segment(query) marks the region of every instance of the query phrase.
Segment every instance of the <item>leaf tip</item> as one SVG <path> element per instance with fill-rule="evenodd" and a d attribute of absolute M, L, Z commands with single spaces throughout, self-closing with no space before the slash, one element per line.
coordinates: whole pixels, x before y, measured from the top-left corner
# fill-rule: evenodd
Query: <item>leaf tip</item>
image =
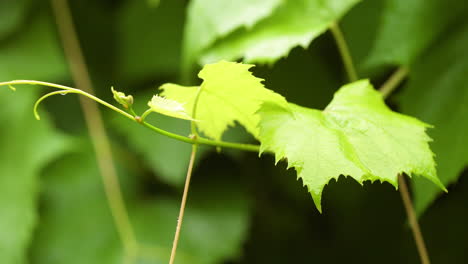
<path fill-rule="evenodd" d="M 315 205 L 320 214 L 322 214 L 321 198 L 321 194 L 316 194 L 312 193 L 312 197 Z"/>

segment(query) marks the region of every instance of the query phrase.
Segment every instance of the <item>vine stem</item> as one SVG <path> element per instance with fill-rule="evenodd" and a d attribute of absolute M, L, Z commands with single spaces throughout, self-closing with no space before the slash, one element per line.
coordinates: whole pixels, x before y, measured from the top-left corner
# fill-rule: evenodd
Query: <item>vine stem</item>
<path fill-rule="evenodd" d="M 410 70 L 406 67 L 400 67 L 391 75 L 387 81 L 383 84 L 379 90 L 384 98 L 388 97 L 398 86 L 407 76 Z"/>
<path fill-rule="evenodd" d="M 399 185 L 399 189 L 409 222 L 418 251 L 419 256 L 422 264 L 430 264 L 429 256 L 423 237 L 412 203 L 406 182 L 403 176 L 399 173 L 398 177 Z M 337 23 L 334 23 L 329 27 L 335 39 L 348 75 L 349 80 L 354 81 L 358 79 L 346 41 Z M 382 86 L 379 90 L 384 98 L 388 97 L 408 75 L 409 71 L 407 67 L 401 67 L 396 70 Z"/>
<path fill-rule="evenodd" d="M 408 218 L 409 223 L 414 237 L 419 254 L 420 258 L 422 264 L 430 264 L 428 253 L 419 224 L 418 225 L 417 217 L 414 210 L 407 185 L 404 176 L 401 174 L 398 175 L 399 187 L 401 196 Z"/>
<path fill-rule="evenodd" d="M 126 259 L 131 263 L 136 253 L 138 244 L 126 209 L 121 191 L 114 160 L 113 161 L 110 143 L 106 133 L 101 114 L 96 103 L 80 97 L 80 102 L 88 128 L 89 133 L 94 147 L 97 162 L 103 182 L 105 192 L 114 221 L 121 240 L 127 255 Z M 94 94 L 91 80 L 75 29 L 69 6 L 67 0 L 51 0 L 52 7 L 57 26 L 64 50 L 65 55 L 68 61 L 72 77 L 77 86 L 89 94 Z"/>
<path fill-rule="evenodd" d="M 171 253 L 169 264 L 173 264 L 175 260 L 181 228 L 185 211 L 186 203 L 188 195 L 189 188 L 192 175 L 193 168 L 196 155 L 198 146 L 197 144 L 193 144 L 188 168 L 186 178 L 180 209 L 174 238 Z"/>
<path fill-rule="evenodd" d="M 176 140 L 191 144 L 197 143 L 197 144 L 235 149 L 253 152 L 259 152 L 259 145 L 236 143 L 228 142 L 217 140 L 211 140 L 203 137 L 199 137 L 195 140 L 194 138 L 184 136 L 173 133 L 154 126 L 147 122 L 143 121 L 137 116 L 132 115 L 99 98 L 93 95 L 79 89 L 57 84 L 32 80 L 12 80 L 14 81 L 0 82 L 0 86 L 8 86 L 14 89 L 13 85 L 25 84 L 34 85 L 38 85 L 56 88 L 58 89 L 70 91 L 69 93 L 75 93 L 86 97 L 118 113 L 127 118 L 152 130 L 164 136 L 166 136 Z M 37 112 L 33 113 L 37 116 Z"/>
<path fill-rule="evenodd" d="M 354 65 L 351 54 L 343 34 L 340 28 L 336 22 L 335 22 L 330 25 L 330 30 L 334 38 L 336 43 L 343 62 L 348 78 L 351 82 L 356 81 L 358 78 Z"/>
<path fill-rule="evenodd" d="M 189 188 L 192 174 L 193 166 L 196 154 L 197 148 L 197 143 L 192 145 L 192 150 L 184 188 L 180 209 L 177 223 L 176 230 L 173 242 L 169 264 L 173 264 L 174 263 L 177 250 L 180 233 L 184 215 Z M 203 85 L 198 88 L 194 103 L 192 110 L 192 116 L 195 120 L 196 117 L 197 107 L 199 101 L 200 95 L 203 90 L 204 86 Z M 191 130 L 193 139 L 197 140 L 199 136 L 196 123 L 197 122 L 191 121 Z"/>

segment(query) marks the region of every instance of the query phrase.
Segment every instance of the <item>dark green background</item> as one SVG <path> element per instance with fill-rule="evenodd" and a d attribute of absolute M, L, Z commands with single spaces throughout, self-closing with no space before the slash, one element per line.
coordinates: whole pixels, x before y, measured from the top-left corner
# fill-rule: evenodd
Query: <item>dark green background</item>
<path fill-rule="evenodd" d="M 188 204 L 194 214 L 188 213 L 184 230 L 193 228 L 184 248 L 199 255 L 202 263 L 418 263 L 418 255 L 398 192 L 388 183 L 367 183 L 362 187 L 352 179 L 342 177 L 326 186 L 323 197 L 323 214 L 319 214 L 301 181 L 281 161 L 276 167 L 272 156 L 223 150 L 221 154 L 204 146 L 197 162 Z M 51 98 L 39 109 L 46 119 L 43 124 L 33 119 L 32 106 L 41 89 L 34 87 L 18 86 L 15 94 L 1 86 L 0 95 L 0 253 L 0 263 L 119 263 L 120 245 L 106 203 L 78 100 L 73 95 Z M 370 78 L 377 88 L 401 64 L 412 68 L 409 78 L 388 100 L 391 107 L 436 124 L 434 148 L 443 173 L 450 169 L 454 176 L 462 175 L 457 183 L 448 186 L 449 192 L 436 200 L 419 219 L 433 263 L 468 263 L 468 177 L 459 172 L 466 166 L 468 85 L 468 12 L 463 1 L 429 1 L 365 0 L 354 7 L 340 22 L 348 42 L 360 76 Z M 180 0 L 162 0 L 156 6 L 142 0 L 102 1 L 83 0 L 70 2 L 78 33 L 97 95 L 112 102 L 110 86 L 135 96 L 138 111 L 143 111 L 146 103 L 162 83 L 181 81 L 181 53 L 187 2 Z M 139 239 L 170 246 L 191 146 L 150 132 L 103 109 L 126 199 Z M 47 1 L 20 0 L 16 1 L 3 0 L 0 4 L 0 82 L 15 79 L 35 79 L 73 86 L 55 27 L 53 15 Z M 327 32 L 312 42 L 308 49 L 294 48 L 288 56 L 271 65 L 259 65 L 253 69 L 254 75 L 265 79 L 265 86 L 282 94 L 291 102 L 314 108 L 324 108 L 339 87 L 347 82 L 340 57 L 331 33 Z M 164 128 L 187 135 L 189 131 L 187 123 L 154 116 L 151 121 Z M 229 132 L 228 140 L 254 142 L 238 127 Z M 18 240 L 23 240 L 14 258 L 7 258 Z M 21 222 L 35 215 L 37 219 L 25 229 Z M 140 263 L 166 263 L 166 260 L 148 258 Z M 21 208 L 26 211 L 11 218 L 12 208 Z M 444 119 L 453 120 L 445 126 Z"/>

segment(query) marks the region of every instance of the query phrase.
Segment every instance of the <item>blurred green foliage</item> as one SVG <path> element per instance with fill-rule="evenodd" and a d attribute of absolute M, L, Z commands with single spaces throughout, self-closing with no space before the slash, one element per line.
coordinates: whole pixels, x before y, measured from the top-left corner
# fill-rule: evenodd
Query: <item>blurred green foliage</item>
<path fill-rule="evenodd" d="M 435 129 L 430 130 L 430 135 L 434 138 L 433 149 L 436 154 L 436 160 L 440 177 L 444 184 L 448 185 L 456 182 L 459 174 L 468 163 L 468 151 L 466 147 L 468 131 L 468 124 L 465 120 L 468 116 L 468 60 L 462 58 L 468 57 L 468 25 L 465 24 L 446 34 L 445 38 L 435 43 L 431 51 L 413 66 L 413 73 L 400 98 L 403 110 L 434 125 Z M 416 180 L 414 187 L 416 203 L 416 208 L 420 213 L 427 208 L 439 192 L 424 181 Z M 437 76 L 437 78 L 427 78 L 427 76 Z"/>
<path fill-rule="evenodd" d="M 323 214 L 318 213 L 307 191 L 292 170 L 286 170 L 282 161 L 275 168 L 272 156 L 259 157 L 255 154 L 203 148 L 197 161 L 185 219 L 177 263 L 341 263 L 346 262 L 373 263 L 417 263 L 418 257 L 399 195 L 390 184 L 365 183 L 363 188 L 351 179 L 341 177 L 325 187 L 322 204 Z M 466 60 L 468 13 L 465 1 L 422 0 L 364 0 L 354 5 L 340 22 L 361 77 L 369 78 L 377 88 L 397 65 L 407 65 L 411 68 L 409 80 L 388 100 L 393 107 L 435 125 L 431 133 L 440 178 L 448 185 L 449 193 L 441 197 L 435 189 L 424 182 L 414 182 L 415 202 L 421 213 L 421 225 L 433 263 L 467 263 L 468 238 L 466 201 L 468 197 L 468 178 L 463 171 L 467 163 L 465 146 L 468 66 Z M 50 99 L 42 110 L 43 121 L 33 120 L 32 107 L 42 88 L 24 86 L 14 93 L 6 88 L 0 89 L 0 246 L 0 263 L 122 263 L 123 251 L 104 195 L 101 181 L 77 99 L 70 95 Z M 181 82 L 182 62 L 188 47 L 196 54 L 214 43 L 223 43 L 260 25 L 271 24 L 271 16 L 288 1 L 243 1 L 230 8 L 207 1 L 162 0 L 158 2 L 144 0 L 70 1 L 77 30 L 97 94 L 108 101 L 112 100 L 111 85 L 128 94 L 134 94 L 138 113 L 163 82 Z M 125 199 L 138 240 L 145 245 L 138 259 L 139 263 L 166 263 L 172 241 L 190 146 L 155 134 L 103 109 L 117 163 Z M 0 82 L 15 79 L 35 79 L 73 86 L 48 1 L 0 1 Z M 304 48 L 289 46 L 287 56 L 267 65 L 259 65 L 253 69 L 254 75 L 264 79 L 266 87 L 286 96 L 290 102 L 321 109 L 329 103 L 334 92 L 347 81 L 332 35 L 326 32 Z M 189 126 L 184 121 L 152 116 L 150 121 L 168 130 L 189 135 Z M 254 142 L 243 130 L 232 130 L 230 139 L 241 142 Z M 212 19 L 216 22 L 213 27 L 202 26 Z M 274 31 L 278 38 L 290 31 Z M 190 85 L 201 83 L 189 75 Z M 186 45 L 188 40 L 198 42 L 197 46 Z M 325 1 L 334 6 L 341 1 Z M 199 29 L 184 26 L 200 24 Z"/>

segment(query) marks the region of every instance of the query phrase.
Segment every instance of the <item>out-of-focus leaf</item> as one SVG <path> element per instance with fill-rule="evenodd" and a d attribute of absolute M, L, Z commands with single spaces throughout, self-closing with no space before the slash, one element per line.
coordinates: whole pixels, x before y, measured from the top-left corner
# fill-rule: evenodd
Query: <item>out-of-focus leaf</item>
<path fill-rule="evenodd" d="M 427 125 L 416 119 L 393 112 L 385 105 L 381 95 L 370 84 L 366 79 L 343 86 L 335 95 L 331 103 L 322 111 L 291 105 L 291 113 L 277 105 L 264 104 L 259 112 L 261 119 L 259 124 L 260 130 L 261 151 L 269 150 L 275 152 L 276 162 L 286 157 L 289 167 L 294 167 L 305 185 L 309 190 L 319 211 L 321 211 L 321 197 L 324 186 L 332 179 L 336 179 L 341 175 L 350 176 L 362 184 L 365 180 L 376 181 L 386 181 L 397 187 L 397 176 L 401 173 L 426 177 L 440 187 L 443 188 L 436 174 L 435 165 L 428 142 L 430 139 L 425 132 Z"/>
<path fill-rule="evenodd" d="M 375 44 L 366 62 L 367 66 L 372 66 L 382 64 L 388 64 L 407 65 L 412 63 L 442 32 L 462 19 L 466 19 L 466 15 L 468 11 L 468 6 L 465 1 L 453 0 L 386 0 L 381 23 L 379 27 Z"/>
<path fill-rule="evenodd" d="M 16 37 L 0 44 L 0 81 L 6 81 L 16 79 L 36 79 L 44 81 L 49 81 L 63 78 L 67 76 L 67 66 L 62 54 L 60 44 L 54 31 L 54 25 L 50 19 L 45 14 L 41 14 L 21 33 Z"/>
<path fill-rule="evenodd" d="M 283 5 L 279 6 L 272 15 L 256 24 L 252 29 L 239 30 L 233 33 L 216 43 L 204 52 L 200 61 L 202 64 L 217 61 L 222 59 L 231 60 L 235 60 L 243 57 L 245 62 L 267 63 L 271 63 L 282 57 L 286 56 L 293 47 L 300 46 L 306 48 L 314 38 L 326 31 L 330 24 L 337 20 L 360 0 L 331 0 L 327 1 L 317 0 L 297 0 L 295 1 L 284 1 Z"/>
<path fill-rule="evenodd" d="M 229 34 L 238 28 L 244 27 L 249 30 L 257 23 L 263 19 L 271 15 L 274 10 L 282 4 L 286 0 L 243 0 L 239 1 L 221 0 L 214 1 L 208 0 L 196 0 L 189 3 L 187 18 L 183 48 L 184 48 L 184 66 L 187 70 L 195 63 L 200 52 L 212 45 L 216 40 Z"/>
<path fill-rule="evenodd" d="M 90 147 L 88 151 L 78 150 L 74 153 L 63 158 L 48 169 L 44 176 L 43 190 L 43 210 L 32 247 L 32 263 L 48 263 L 52 264 L 59 263 L 100 263 L 104 264 L 121 263 L 122 255 L 117 233 L 104 195 L 104 191 L 93 153 Z"/>
<path fill-rule="evenodd" d="M 53 264 L 57 263 L 122 264 L 124 255 L 104 196 L 102 184 L 91 151 L 71 155 L 61 161 L 48 171 L 44 192 L 44 211 L 32 252 L 33 263 L 42 263 Z M 209 188 L 192 188 L 186 211 L 177 257 L 177 263 L 198 264 L 218 263 L 224 259 L 236 256 L 246 232 L 248 207 L 245 198 L 237 189 L 226 184 Z M 138 263 L 166 264 L 169 258 L 180 204 L 179 198 L 158 197 L 141 201 L 130 198 L 126 200 L 131 220 L 141 247 L 138 251 Z"/>
<path fill-rule="evenodd" d="M 468 25 L 465 25 L 462 29 L 442 41 L 416 63 L 412 69 L 409 81 L 401 98 L 402 108 L 404 112 L 415 116 L 434 125 L 435 129 L 430 130 L 430 134 L 434 141 L 431 145 L 436 155 L 436 160 L 438 167 L 439 176 L 443 184 L 447 185 L 455 182 L 463 169 L 468 163 L 468 138 L 468 123 L 466 122 L 468 114 L 468 62 L 467 58 L 468 54 Z M 440 189 L 434 187 L 422 179 L 415 179 L 413 187 L 415 196 L 414 201 L 417 212 L 422 213 L 440 193 Z"/>
<path fill-rule="evenodd" d="M 36 222 L 38 178 L 40 170 L 49 162 L 60 154 L 66 149 L 67 141 L 65 137 L 53 129 L 46 116 L 40 121 L 35 120 L 31 110 L 37 95 L 37 91 L 20 89 L 16 92 L 12 92 L 5 87 L 1 87 L 0 92 L 0 201 L 0 247 L 0 259 L 2 263 L 23 263 Z M 25 89 L 37 89 L 34 87 L 29 87 Z"/>
<path fill-rule="evenodd" d="M 207 65 L 200 71 L 199 76 L 204 81 L 200 86 L 190 87 L 186 87 L 173 84 L 166 84 L 161 87 L 163 96 L 186 104 L 186 108 L 190 111 L 192 117 L 199 121 L 196 126 L 205 134 L 213 139 L 220 140 L 223 134 L 229 126 L 234 126 L 234 122 L 237 121 L 247 129 L 254 137 L 258 137 L 258 124 L 259 118 L 256 112 L 262 103 L 267 102 L 279 104 L 287 109 L 287 102 L 282 96 L 264 87 L 260 78 L 256 78 L 249 70 L 253 65 L 222 61 L 217 63 Z M 193 110 L 196 100 L 198 100 L 195 110 Z M 196 110 L 196 115 L 192 112 Z"/>
<path fill-rule="evenodd" d="M 181 52 L 185 6 L 182 0 L 161 1 L 157 7 L 153 8 L 148 6 L 147 1 L 137 1 L 129 0 L 122 5 L 117 15 L 117 30 L 118 38 L 116 44 L 116 78 L 122 78 L 129 82 L 144 79 L 153 79 L 158 76 L 176 75 L 179 71 L 180 58 Z"/>
<path fill-rule="evenodd" d="M 38 95 L 38 87 L 18 87 L 17 91 L 13 92 L 6 87 L 0 87 L 0 211 L 0 259 L 2 263 L 24 263 L 32 232 L 36 223 L 37 178 L 41 169 L 49 162 L 64 151 L 67 143 L 65 137 L 52 128 L 46 116 L 40 121 L 35 120 L 32 112 L 33 104 Z M 0 45 L 0 81 L 6 81 L 19 78 L 35 78 L 45 80 L 49 80 L 66 76 L 67 72 L 60 49 L 52 32 L 52 24 L 43 15 L 38 17 L 19 34 Z M 2 16 L 2 20 L 7 18 Z"/>
<path fill-rule="evenodd" d="M 30 0 L 16 0 L 14 1 L 0 1 L 0 18 L 1 16 L 0 25 L 0 40 L 14 31 L 15 31 L 24 18 L 29 6 Z"/>
<path fill-rule="evenodd" d="M 335 91 L 343 84 L 342 63 L 337 53 L 335 59 L 331 59 L 329 55 L 329 51 L 336 53 L 333 39 L 321 37 L 316 40 L 313 45 L 306 50 L 299 48 L 293 49 L 286 59 L 284 58 L 278 61 L 273 65 L 262 65 L 252 68 L 254 75 L 264 79 L 265 86 L 280 94 L 286 95 L 289 102 L 308 107 L 323 109 L 331 100 Z"/>
<path fill-rule="evenodd" d="M 147 5 L 151 8 L 155 8 L 159 6 L 160 2 L 160 0 L 147 0 Z"/>
<path fill-rule="evenodd" d="M 373 45 L 378 33 L 379 22 L 380 22 L 386 1 L 374 0 L 368 1 L 361 1 L 351 10 L 353 11 L 347 13 L 339 23 L 349 48 L 354 63 L 359 76 L 373 77 L 372 75 L 375 70 L 379 70 L 379 68 L 370 68 L 366 67 L 365 62 Z"/>

